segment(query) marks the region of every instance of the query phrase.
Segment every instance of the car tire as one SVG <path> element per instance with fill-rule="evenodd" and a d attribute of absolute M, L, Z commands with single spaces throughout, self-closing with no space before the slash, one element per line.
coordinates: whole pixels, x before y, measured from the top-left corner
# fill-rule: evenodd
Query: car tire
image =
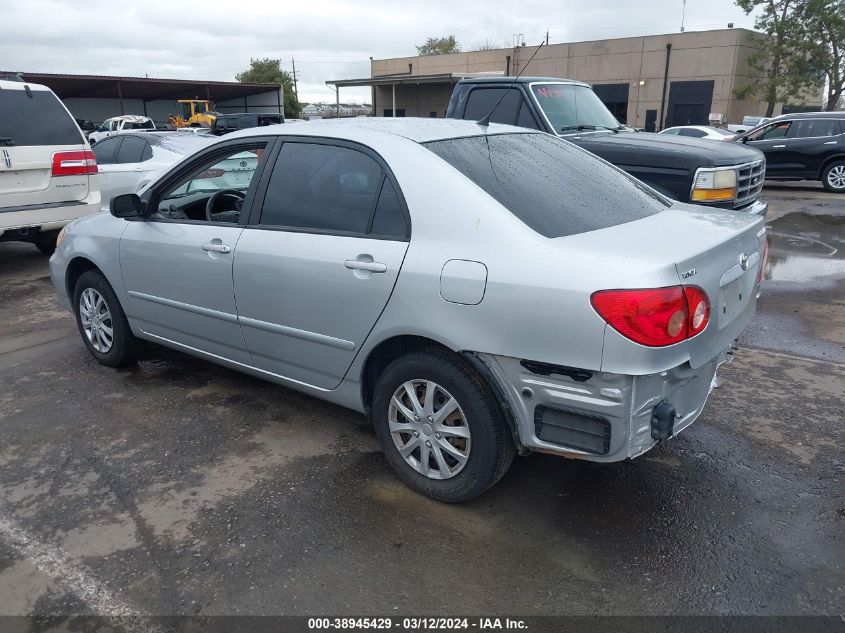
<path fill-rule="evenodd" d="M 432 349 L 408 353 L 391 362 L 380 375 L 374 389 L 372 414 L 377 436 L 388 462 L 401 479 L 412 488 L 436 500 L 451 503 L 463 502 L 477 497 L 494 485 L 505 473 L 514 459 L 515 447 L 502 411 L 489 386 L 464 360 L 445 350 Z M 416 397 L 416 408 L 411 401 L 411 392 L 405 386 L 410 387 Z M 422 464 L 423 454 L 427 459 L 427 467 Z M 432 395 L 429 401 L 426 397 L 430 388 Z M 416 411 L 415 420 L 408 416 Z M 441 422 L 439 414 L 446 415 Z"/>
<path fill-rule="evenodd" d="M 835 161 L 824 168 L 822 175 L 822 183 L 825 189 L 832 192 L 841 193 L 845 193 L 845 161 Z"/>
<path fill-rule="evenodd" d="M 132 363 L 137 357 L 142 343 L 132 333 L 124 312 L 113 289 L 100 271 L 90 270 L 83 273 L 77 281 L 73 294 L 75 315 L 79 331 L 84 343 L 90 352 L 101 364 L 112 367 L 116 367 Z"/>
<path fill-rule="evenodd" d="M 53 254 L 56 248 L 56 243 L 58 232 L 48 232 L 50 233 L 40 234 L 35 238 L 34 244 L 42 254 L 49 256 Z"/>

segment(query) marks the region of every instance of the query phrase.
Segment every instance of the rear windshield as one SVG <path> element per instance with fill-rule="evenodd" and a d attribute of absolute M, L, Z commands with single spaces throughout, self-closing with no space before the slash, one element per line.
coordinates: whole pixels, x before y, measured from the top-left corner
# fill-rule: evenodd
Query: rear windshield
<path fill-rule="evenodd" d="M 430 142 L 424 145 L 466 176 L 537 233 L 552 238 L 587 232 L 641 219 L 658 213 L 669 206 L 669 202 L 626 174 L 567 142 L 551 135 L 538 133 L 511 134 L 459 138 Z"/>
<path fill-rule="evenodd" d="M 62 106 L 58 99 L 52 92 L 41 90 L 32 90 L 29 97 L 24 89 L 0 89 L 0 139 L 4 145 L 27 146 L 60 145 L 80 145 L 84 143 L 81 133 L 74 120 Z"/>

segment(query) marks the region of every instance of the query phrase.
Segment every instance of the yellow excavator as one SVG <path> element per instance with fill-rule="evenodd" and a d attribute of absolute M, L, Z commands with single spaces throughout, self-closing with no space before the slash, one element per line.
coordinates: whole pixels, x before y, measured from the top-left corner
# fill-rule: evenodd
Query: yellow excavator
<path fill-rule="evenodd" d="M 216 119 L 216 113 L 210 110 L 210 104 L 208 100 L 178 100 L 182 111 L 180 115 L 170 115 L 169 122 L 174 128 L 191 127 L 210 127 Z"/>

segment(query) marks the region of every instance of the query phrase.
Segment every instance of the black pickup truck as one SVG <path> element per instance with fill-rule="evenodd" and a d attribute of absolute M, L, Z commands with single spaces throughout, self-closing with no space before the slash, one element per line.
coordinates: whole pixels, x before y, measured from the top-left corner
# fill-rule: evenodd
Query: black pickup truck
<path fill-rule="evenodd" d="M 738 144 L 693 138 L 633 132 L 621 125 L 587 84 L 565 79 L 529 77 L 486 77 L 461 80 L 457 83 L 451 97 L 447 112 L 449 118 L 481 120 L 496 106 L 489 121 L 541 130 L 561 137 L 595 154 L 622 169 L 673 199 L 763 214 L 767 213 L 768 203 L 758 199 L 763 185 L 766 163 L 760 151 Z"/>

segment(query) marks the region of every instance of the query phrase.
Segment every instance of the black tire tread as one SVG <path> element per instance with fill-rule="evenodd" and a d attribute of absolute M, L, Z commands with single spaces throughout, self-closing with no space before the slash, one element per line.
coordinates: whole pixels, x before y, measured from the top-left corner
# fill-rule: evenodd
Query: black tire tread
<path fill-rule="evenodd" d="M 380 441 L 390 464 L 402 480 L 409 486 L 425 495 L 447 503 L 464 502 L 479 496 L 499 481 L 508 470 L 516 454 L 516 449 L 503 413 L 489 385 L 465 360 L 448 350 L 431 348 L 411 352 L 397 358 L 386 367 L 377 381 L 373 415 Z M 412 470 L 397 453 L 388 432 L 383 438 L 384 429 L 379 434 L 378 406 L 381 402 L 380 388 L 389 391 L 388 399 L 392 395 L 395 385 L 391 383 L 385 387 L 382 381 L 412 365 L 435 367 L 453 374 L 452 379 L 460 384 L 470 393 L 472 401 L 471 405 L 476 409 L 469 424 L 488 421 L 493 440 L 493 465 L 487 472 L 469 473 L 466 469 L 454 478 L 444 481 L 430 480 Z M 474 431 L 473 442 L 477 441 L 478 433 Z M 468 416 L 466 403 L 461 404 Z M 442 484 L 452 485 L 452 490 Z"/>
<path fill-rule="evenodd" d="M 828 182 L 828 174 L 835 166 L 840 165 L 845 165 L 845 161 L 841 160 L 835 160 L 824 168 L 821 179 L 822 184 L 825 190 L 836 193 L 845 193 L 845 189 L 837 189 L 831 186 Z"/>
<path fill-rule="evenodd" d="M 98 270 L 89 270 L 82 273 L 76 283 L 73 295 L 73 308 L 80 334 L 87 349 L 101 364 L 112 367 L 118 367 L 130 364 L 138 359 L 143 344 L 132 333 L 121 305 L 113 289 L 103 274 Z M 96 289 L 105 299 L 111 313 L 114 335 L 114 341 L 111 350 L 106 354 L 99 353 L 91 347 L 83 332 L 78 308 L 80 295 L 84 289 L 89 287 Z"/>

